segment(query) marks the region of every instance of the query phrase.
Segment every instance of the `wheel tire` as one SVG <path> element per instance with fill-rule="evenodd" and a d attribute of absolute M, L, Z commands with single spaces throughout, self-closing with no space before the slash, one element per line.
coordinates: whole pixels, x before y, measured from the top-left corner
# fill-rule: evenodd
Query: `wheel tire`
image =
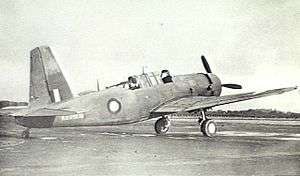
<path fill-rule="evenodd" d="M 28 131 L 23 131 L 21 137 L 22 135 L 22 138 L 28 139 L 30 136 L 30 132 Z"/>
<path fill-rule="evenodd" d="M 166 118 L 162 118 L 158 119 L 155 123 L 155 130 L 157 134 L 163 134 L 167 133 L 168 129 L 169 131 L 170 124 L 170 120 Z"/>
<path fill-rule="evenodd" d="M 217 126 L 215 122 L 212 120 L 205 120 L 201 125 L 201 131 L 204 135 L 204 136 L 208 137 L 212 137 L 216 135 L 217 130 Z"/>

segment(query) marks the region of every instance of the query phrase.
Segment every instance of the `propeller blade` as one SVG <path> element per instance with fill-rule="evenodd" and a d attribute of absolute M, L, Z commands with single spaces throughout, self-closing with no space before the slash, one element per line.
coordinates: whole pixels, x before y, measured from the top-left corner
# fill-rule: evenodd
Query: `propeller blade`
<path fill-rule="evenodd" d="M 207 73 L 212 73 L 212 72 L 208 63 L 205 57 L 202 55 L 201 58 L 203 65 Z"/>
<path fill-rule="evenodd" d="M 222 88 L 223 87 L 234 89 L 242 89 L 242 86 L 237 84 L 222 84 Z"/>

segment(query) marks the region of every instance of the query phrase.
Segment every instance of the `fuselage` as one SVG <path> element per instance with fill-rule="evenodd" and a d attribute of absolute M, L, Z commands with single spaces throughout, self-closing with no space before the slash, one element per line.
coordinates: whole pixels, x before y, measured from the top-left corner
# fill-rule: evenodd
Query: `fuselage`
<path fill-rule="evenodd" d="M 220 96 L 221 92 L 221 81 L 215 74 L 209 74 L 209 81 L 206 74 L 199 73 L 194 74 L 180 75 L 172 77 L 174 82 L 157 84 L 147 87 L 142 87 L 134 90 L 121 87 L 113 87 L 97 92 L 90 93 L 82 96 L 49 105 L 47 105 L 47 108 L 54 109 L 62 109 L 68 111 L 77 111 L 76 115 L 60 116 L 26 117 L 16 117 L 16 122 L 20 125 L 31 128 L 55 127 L 78 126 L 88 126 L 117 125 L 139 122 L 153 118 L 155 118 L 160 115 L 150 113 L 155 109 L 169 101 L 189 96 Z"/>

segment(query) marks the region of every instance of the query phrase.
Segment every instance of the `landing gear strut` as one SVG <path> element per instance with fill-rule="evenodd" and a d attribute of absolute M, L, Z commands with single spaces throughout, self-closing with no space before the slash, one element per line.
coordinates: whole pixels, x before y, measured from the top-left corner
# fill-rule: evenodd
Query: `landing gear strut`
<path fill-rule="evenodd" d="M 165 117 L 163 117 L 159 119 L 155 122 L 155 130 L 157 134 L 164 134 L 169 130 L 170 124 L 171 126 L 170 120 L 169 118 L 164 116 Z"/>
<path fill-rule="evenodd" d="M 213 120 L 209 119 L 206 118 L 206 115 L 204 110 L 201 111 L 202 115 L 202 119 L 200 118 L 199 117 L 199 122 L 198 120 L 200 127 L 200 129 L 204 136 L 208 137 L 212 137 L 215 136 L 215 135 L 217 131 L 217 126 L 215 122 Z"/>
<path fill-rule="evenodd" d="M 26 138 L 26 139 L 30 137 L 30 128 L 26 128 L 22 133 L 21 136 L 22 138 Z"/>

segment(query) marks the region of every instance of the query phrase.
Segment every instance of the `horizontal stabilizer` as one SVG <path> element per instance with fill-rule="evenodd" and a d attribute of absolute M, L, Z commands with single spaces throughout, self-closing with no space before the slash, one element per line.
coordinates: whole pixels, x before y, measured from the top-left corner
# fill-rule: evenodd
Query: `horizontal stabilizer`
<path fill-rule="evenodd" d="M 17 102 L 11 101 L 1 100 L 0 103 L 0 109 L 7 107 L 16 106 L 26 106 L 29 104 L 26 102 Z"/>
<path fill-rule="evenodd" d="M 27 110 L 16 112 L 18 113 L 10 114 L 13 116 L 28 116 L 32 117 L 37 116 L 35 117 L 48 116 L 62 116 L 73 115 L 77 113 L 73 111 L 64 110 L 60 109 L 54 109 L 43 108 L 34 110 L 26 109 Z"/>

